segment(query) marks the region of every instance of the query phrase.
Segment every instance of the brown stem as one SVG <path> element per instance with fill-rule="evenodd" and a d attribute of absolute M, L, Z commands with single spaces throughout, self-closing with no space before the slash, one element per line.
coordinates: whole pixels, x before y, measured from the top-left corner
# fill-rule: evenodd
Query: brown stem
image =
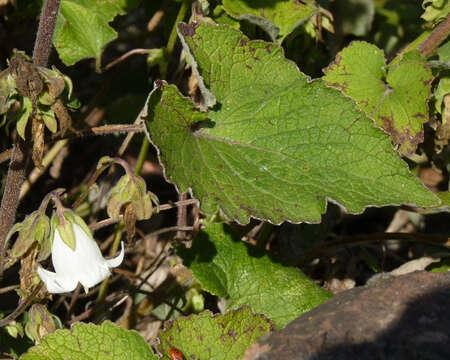
<path fill-rule="evenodd" d="M 426 57 L 430 56 L 441 43 L 447 38 L 450 33 L 450 13 L 433 31 L 419 46 L 418 49 L 423 56 Z"/>
<path fill-rule="evenodd" d="M 51 50 L 51 45 L 58 12 L 61 0 L 46 0 L 41 14 L 40 19 L 37 35 L 33 52 L 33 63 L 36 65 L 46 67 L 48 62 L 49 55 Z"/>
<path fill-rule="evenodd" d="M 19 138 L 15 143 L 8 172 L 5 189 L 1 204 L 0 213 L 0 281 L 3 275 L 4 260 L 6 252 L 6 245 L 5 243 L 6 237 L 15 220 L 16 212 L 18 207 L 19 201 L 20 190 L 25 178 L 25 173 L 28 154 L 28 146 Z M 33 64 L 46 67 L 51 47 L 51 43 L 59 7 L 60 0 L 46 0 L 44 6 L 41 16 L 33 53 Z"/>
<path fill-rule="evenodd" d="M 344 246 L 353 245 L 365 242 L 372 241 L 402 240 L 427 243 L 434 245 L 440 245 L 450 247 L 450 238 L 445 236 L 431 235 L 427 235 L 415 233 L 402 233 L 395 232 L 391 233 L 379 233 L 367 234 L 352 236 L 347 236 L 341 237 L 336 240 L 327 242 L 305 252 L 300 256 L 299 263 L 318 257 L 330 250 Z"/>
<path fill-rule="evenodd" d="M 144 126 L 141 124 L 118 124 L 116 125 L 106 125 L 85 129 L 71 133 L 67 134 L 63 137 L 57 136 L 53 136 L 51 139 L 52 141 L 61 140 L 69 138 L 78 138 L 86 136 L 94 136 L 115 134 L 122 133 L 127 133 L 144 132 Z"/>
<path fill-rule="evenodd" d="M 181 228 L 186 227 L 187 225 L 187 207 L 184 205 L 179 205 L 177 209 L 177 226 Z M 180 240 L 181 240 L 185 239 L 186 235 L 185 231 L 180 230 L 178 232 L 177 230 L 176 238 Z M 179 195 L 179 201 L 183 201 L 187 200 L 187 193 L 185 193 Z"/>
<path fill-rule="evenodd" d="M 1 153 L 0 154 L 0 163 L 2 163 L 6 161 L 10 160 L 11 157 L 13 152 L 13 149 L 9 149 L 7 150 L 6 150 Z"/>
<path fill-rule="evenodd" d="M 4 259 L 6 254 L 6 237 L 15 220 L 16 213 L 19 202 L 20 188 L 24 180 L 27 157 L 26 145 L 23 141 L 19 140 L 14 146 L 3 196 L 1 203 L 0 218 L 0 281 L 3 274 Z"/>
<path fill-rule="evenodd" d="M 10 314 L 6 317 L 4 319 L 0 320 L 0 327 L 6 325 L 15 319 L 23 313 L 28 306 L 33 300 L 44 284 L 41 282 L 33 291 L 28 298 L 24 299 L 25 300 L 20 301 L 16 309 Z"/>
<path fill-rule="evenodd" d="M 131 56 L 138 54 L 147 54 L 149 53 L 149 49 L 145 49 L 137 48 L 138 49 L 133 49 L 129 51 L 113 61 L 106 65 L 104 70 L 107 70 L 112 67 L 118 64 L 126 59 Z"/>

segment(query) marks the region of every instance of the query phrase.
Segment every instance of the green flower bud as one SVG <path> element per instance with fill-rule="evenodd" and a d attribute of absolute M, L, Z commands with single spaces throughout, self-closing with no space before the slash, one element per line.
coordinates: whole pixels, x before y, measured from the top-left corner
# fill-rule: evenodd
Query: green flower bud
<path fill-rule="evenodd" d="M 0 115 L 6 113 L 15 100 L 13 96 L 17 94 L 16 88 L 16 83 L 13 77 L 9 73 L 4 71 L 0 76 Z"/>
<path fill-rule="evenodd" d="M 16 223 L 10 231 L 7 237 L 8 240 L 15 232 L 19 233 L 18 237 L 12 249 L 11 254 L 12 258 L 18 258 L 25 254 L 35 241 L 42 247 L 50 235 L 50 222 L 48 217 L 41 211 L 37 210 L 26 217 L 22 223 Z M 48 252 L 44 258 L 49 254 Z"/>
<path fill-rule="evenodd" d="M 149 219 L 152 215 L 153 211 L 153 202 L 158 208 L 159 202 L 156 196 L 152 193 L 147 191 L 145 182 L 143 178 L 127 173 L 118 182 L 112 189 L 108 197 L 107 213 L 111 218 L 116 219 L 123 213 L 125 205 L 130 204 L 134 205 L 134 209 L 137 220 Z"/>
<path fill-rule="evenodd" d="M 54 317 L 47 309 L 44 305 L 40 304 L 33 304 L 28 313 L 29 317 L 28 321 L 25 326 L 25 332 L 28 337 L 33 340 L 39 344 L 44 336 L 55 331 L 57 327 L 55 321 Z"/>

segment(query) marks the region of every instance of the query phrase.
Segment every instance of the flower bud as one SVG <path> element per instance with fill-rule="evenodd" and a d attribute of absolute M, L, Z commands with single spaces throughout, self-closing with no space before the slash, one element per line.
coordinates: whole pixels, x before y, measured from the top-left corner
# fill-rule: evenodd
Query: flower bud
<path fill-rule="evenodd" d="M 18 258 L 25 254 L 32 244 L 37 241 L 41 248 L 41 251 L 46 248 L 48 244 L 46 244 L 50 234 L 50 222 L 48 217 L 41 211 L 37 210 L 26 217 L 23 222 L 14 224 L 7 237 L 8 240 L 15 232 L 19 233 L 18 237 L 11 251 L 11 257 Z M 41 260 L 48 257 L 49 253 L 44 250 L 44 254 L 40 255 Z"/>
<path fill-rule="evenodd" d="M 29 319 L 25 326 L 25 331 L 26 335 L 37 343 L 40 343 L 43 337 L 48 334 L 56 331 L 56 325 L 54 317 L 47 309 L 44 305 L 40 304 L 33 304 L 30 309 L 28 313 Z"/>
<path fill-rule="evenodd" d="M 155 195 L 151 192 L 147 192 L 146 184 L 143 178 L 128 173 L 124 175 L 112 189 L 108 197 L 108 201 L 107 212 L 110 217 L 114 219 L 118 219 L 127 204 L 133 204 L 136 218 L 138 220 L 149 219 L 152 215 L 153 211 L 153 207 L 152 203 L 154 203 L 158 206 L 159 202 Z"/>

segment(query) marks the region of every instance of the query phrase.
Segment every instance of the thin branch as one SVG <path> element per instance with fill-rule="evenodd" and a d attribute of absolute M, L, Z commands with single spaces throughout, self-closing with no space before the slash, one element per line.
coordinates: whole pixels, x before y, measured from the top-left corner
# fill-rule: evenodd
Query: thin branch
<path fill-rule="evenodd" d="M 138 48 L 129 51 L 113 61 L 106 65 L 104 70 L 107 70 L 112 67 L 123 61 L 129 57 L 134 55 L 141 54 L 147 54 L 149 53 L 149 49 L 144 49 Z"/>
<path fill-rule="evenodd" d="M 402 240 L 426 243 L 433 245 L 440 245 L 450 247 L 450 238 L 445 236 L 431 235 L 427 235 L 415 233 L 407 233 L 394 232 L 390 233 L 379 233 L 367 234 L 352 236 L 347 236 L 341 237 L 336 240 L 327 242 L 303 253 L 299 258 L 298 263 L 318 257 L 331 250 L 344 246 L 355 245 L 366 242 L 377 241 Z"/>
<path fill-rule="evenodd" d="M 41 282 L 26 299 L 20 301 L 17 307 L 14 311 L 4 318 L 0 320 L 0 327 L 1 327 L 8 324 L 9 323 L 14 320 L 23 313 L 28 306 L 33 300 L 44 284 Z"/>
<path fill-rule="evenodd" d="M 17 289 L 21 287 L 18 285 L 11 285 L 0 289 L 0 294 L 3 294 Z"/>
<path fill-rule="evenodd" d="M 118 124 L 116 125 L 105 125 L 81 130 L 68 134 L 63 138 L 56 136 L 53 137 L 52 140 L 60 140 L 70 138 L 78 138 L 86 136 L 91 136 L 108 135 L 122 133 L 129 133 L 144 132 L 144 126 L 141 124 Z"/>
<path fill-rule="evenodd" d="M 2 163 L 6 161 L 10 160 L 11 157 L 13 152 L 13 149 L 9 149 L 7 150 L 6 150 L 1 153 L 0 154 L 0 163 Z"/>
<path fill-rule="evenodd" d="M 121 215 L 120 214 L 119 218 L 115 219 L 110 218 L 102 220 L 96 223 L 89 225 L 90 230 L 93 231 L 97 230 L 104 227 L 111 225 L 123 220 L 123 216 Z M 198 199 L 187 199 L 189 200 L 179 201 L 178 202 L 171 204 L 164 204 L 159 207 L 159 211 L 167 210 L 180 206 L 184 206 L 192 204 L 198 203 Z"/>
<path fill-rule="evenodd" d="M 447 38 L 450 33 L 450 13 L 433 31 L 419 46 L 418 49 L 423 56 L 426 57 L 430 56 L 441 43 Z"/>

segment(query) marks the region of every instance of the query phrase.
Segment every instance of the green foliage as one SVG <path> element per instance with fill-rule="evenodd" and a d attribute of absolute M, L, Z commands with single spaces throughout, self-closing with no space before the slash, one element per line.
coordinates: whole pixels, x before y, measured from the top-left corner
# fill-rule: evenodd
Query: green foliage
<path fill-rule="evenodd" d="M 428 121 L 427 101 L 431 94 L 430 89 L 433 78 L 431 73 L 424 63 L 419 61 L 413 56 L 413 60 L 408 60 L 407 56 L 399 62 L 386 67 L 386 62 L 382 51 L 375 46 L 365 42 L 354 42 L 338 54 L 335 61 L 325 71 L 324 81 L 329 86 L 337 89 L 354 100 L 358 108 L 364 111 L 369 117 L 374 119 L 376 125 L 380 127 L 392 136 L 394 140 L 399 146 L 399 150 L 402 154 L 411 155 L 415 150 L 418 144 L 423 141 L 423 123 Z"/>
<path fill-rule="evenodd" d="M 72 65 L 81 60 L 87 58 L 96 58 L 97 70 L 100 70 L 100 62 L 102 51 L 107 44 L 117 38 L 117 32 L 108 25 L 117 15 L 124 14 L 131 8 L 137 4 L 137 0 L 62 0 L 53 42 L 62 61 L 67 65 Z"/>
<path fill-rule="evenodd" d="M 221 360 L 242 359 L 247 348 L 252 344 L 258 341 L 261 337 L 269 334 L 272 330 L 272 326 L 270 321 L 262 315 L 256 314 L 248 307 L 243 307 L 239 309 L 230 311 L 223 315 L 213 315 L 208 311 L 198 315 L 193 315 L 187 318 L 179 318 L 165 324 L 165 330 L 161 331 L 159 336 L 161 343 L 158 350 L 164 355 L 162 359 L 170 359 L 169 352 L 172 348 L 179 350 L 183 355 L 185 359 L 212 359 Z"/>
<path fill-rule="evenodd" d="M 180 248 L 178 253 L 183 259 L 184 264 L 190 268 L 204 289 L 214 294 L 227 299 L 227 308 L 236 308 L 243 305 L 249 305 L 255 312 L 263 314 L 273 320 L 277 328 L 283 328 L 287 323 L 331 297 L 330 293 L 316 285 L 297 268 L 283 266 L 265 252 L 242 242 L 233 233 L 230 227 L 224 224 L 213 224 L 200 232 L 194 240 L 192 247 L 188 249 Z"/>
<path fill-rule="evenodd" d="M 112 359 L 117 360 L 131 360 L 158 359 L 145 341 L 138 333 L 124 329 L 107 321 L 100 325 L 86 324 L 78 323 L 74 324 L 71 330 L 59 330 L 44 337 L 41 343 L 30 349 L 26 354 L 21 357 L 21 360 L 59 360 L 68 359 L 87 360 L 91 359 L 104 360 Z"/>
<path fill-rule="evenodd" d="M 284 39 L 300 25 L 309 19 L 311 15 L 318 11 L 310 0 L 305 1 L 289 0 L 285 1 L 269 0 L 255 0 L 250 2 L 245 0 L 223 0 L 223 7 L 228 14 L 233 17 L 240 20 L 246 20 L 259 26 L 265 30 L 273 41 L 277 41 L 281 43 Z"/>
<path fill-rule="evenodd" d="M 11 254 L 12 258 L 19 258 L 36 242 L 38 243 L 41 249 L 40 256 L 40 260 L 47 258 L 49 254 L 49 249 L 52 243 L 49 240 L 50 234 L 50 221 L 43 211 L 37 210 L 29 215 L 21 222 L 16 223 L 11 229 L 7 237 L 8 240 L 15 232 L 19 233 L 18 237 L 14 244 Z M 48 245 L 47 242 L 50 242 Z"/>
<path fill-rule="evenodd" d="M 216 98 L 217 104 L 206 112 L 201 112 L 173 86 L 160 82 L 150 96 L 147 126 L 152 142 L 157 146 L 167 179 L 177 185 L 181 192 L 193 189 L 194 196 L 200 199 L 202 211 L 212 215 L 219 207 L 228 218 L 247 223 L 250 216 L 278 223 L 287 220 L 317 222 L 325 209 L 326 198 L 333 199 L 351 212 L 360 213 L 366 206 L 407 203 L 428 206 L 438 203 L 435 197 L 420 184 L 392 149 L 388 137 L 373 126 L 370 120 L 354 108 L 354 103 L 318 81 L 311 82 L 290 62 L 284 59 L 282 50 L 274 44 L 249 40 L 239 32 L 228 27 L 204 25 L 180 25 L 179 31 L 194 68 L 200 76 L 200 86 L 210 91 L 208 99 Z"/>

